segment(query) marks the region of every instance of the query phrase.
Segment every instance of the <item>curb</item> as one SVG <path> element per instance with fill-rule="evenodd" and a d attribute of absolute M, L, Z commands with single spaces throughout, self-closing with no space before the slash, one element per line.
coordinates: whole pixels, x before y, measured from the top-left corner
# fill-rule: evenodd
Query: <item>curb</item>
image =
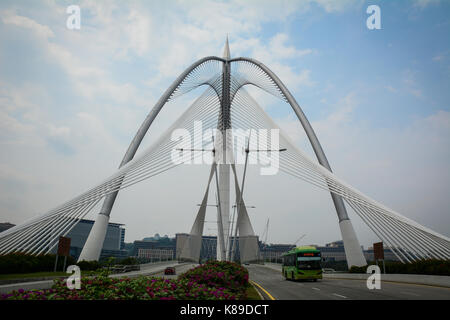
<path fill-rule="evenodd" d="M 252 281 L 249 280 L 249 282 L 258 294 L 261 300 L 266 300 L 260 292 L 258 288 L 254 285 Z"/>

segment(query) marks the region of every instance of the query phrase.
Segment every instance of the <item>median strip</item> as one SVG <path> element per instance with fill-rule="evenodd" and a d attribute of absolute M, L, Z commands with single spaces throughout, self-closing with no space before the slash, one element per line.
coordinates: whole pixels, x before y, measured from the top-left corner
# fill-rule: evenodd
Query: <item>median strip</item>
<path fill-rule="evenodd" d="M 261 290 L 272 300 L 276 300 L 271 294 L 260 285 L 257 283 L 251 280 L 248 281 L 250 282 L 254 285 L 255 285 Z"/>

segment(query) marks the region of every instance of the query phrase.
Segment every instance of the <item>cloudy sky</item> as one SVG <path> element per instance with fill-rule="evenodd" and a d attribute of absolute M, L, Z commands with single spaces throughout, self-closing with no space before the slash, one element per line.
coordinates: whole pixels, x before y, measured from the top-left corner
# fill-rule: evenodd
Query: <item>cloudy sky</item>
<path fill-rule="evenodd" d="M 14 1 L 2 0 L 0 6 L 0 220 L 17 224 L 71 199 L 115 172 L 133 136 L 151 108 L 170 83 L 191 63 L 204 56 L 221 55 L 226 35 L 230 40 L 231 55 L 257 58 L 273 70 L 292 92 L 314 127 L 336 175 L 371 197 L 406 216 L 446 236 L 450 236 L 450 176 L 449 171 L 450 151 L 450 2 L 435 0 L 387 1 L 330 0 L 212 1 Z M 269 217 L 268 243 L 292 243 L 304 233 L 303 244 L 321 244 L 340 239 L 339 227 L 329 194 L 281 172 L 275 176 L 259 176 L 257 168 L 250 168 L 246 189 L 246 203 L 257 207 L 249 211 L 256 233 L 262 233 Z M 126 242 L 159 233 L 171 235 L 189 231 L 204 190 L 208 173 L 208 166 L 182 166 L 122 191 L 113 210 L 111 221 L 126 224 Z M 289 106 L 263 93 L 251 90 L 256 99 L 301 148 L 312 155 L 301 127 Z M 177 117 L 202 90 L 196 90 L 189 95 L 180 97 L 163 110 L 141 145 L 146 147 Z M 361 243 L 366 247 L 378 239 L 351 210 L 350 215 Z M 66 9 L 71 3 L 81 7 L 81 30 L 68 30 Z M 381 30 L 368 30 L 366 7 L 375 3 L 381 8 Z M 205 234 L 216 234 L 214 223 L 205 226 Z M 216 212 L 208 211 L 209 220 L 214 220 Z M 95 209 L 87 218 L 95 218 Z"/>

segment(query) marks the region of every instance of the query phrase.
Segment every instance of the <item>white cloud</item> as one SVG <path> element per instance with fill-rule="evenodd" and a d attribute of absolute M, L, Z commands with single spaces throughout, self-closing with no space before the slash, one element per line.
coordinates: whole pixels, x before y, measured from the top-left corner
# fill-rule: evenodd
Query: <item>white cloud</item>
<path fill-rule="evenodd" d="M 445 209 L 450 206 L 449 198 L 443 194 L 450 188 L 450 173 L 447 168 L 450 155 L 448 146 L 450 142 L 450 112 L 442 110 L 425 117 L 416 116 L 415 120 L 402 127 L 386 128 L 375 128 L 366 123 L 358 123 L 355 114 L 361 103 L 356 93 L 349 93 L 337 102 L 333 112 L 324 119 L 312 122 L 313 127 L 329 160 L 335 174 L 369 196 L 408 217 L 430 228 L 448 236 L 449 232 L 450 219 Z M 309 153 L 313 156 L 305 135 L 297 119 L 291 116 L 277 121 L 303 149 L 308 144 Z M 377 239 L 357 216 L 352 214 L 353 219 L 358 236 L 363 243 L 368 244 Z"/>
<path fill-rule="evenodd" d="M 53 31 L 47 26 L 40 24 L 33 20 L 29 18 L 24 16 L 20 16 L 16 15 L 10 11 L 3 11 L 5 12 L 0 12 L 0 16 L 3 23 L 7 25 L 13 25 L 19 27 L 25 28 L 30 30 L 40 37 L 45 38 L 45 39 L 54 37 Z"/>
<path fill-rule="evenodd" d="M 435 5 L 440 3 L 440 0 L 413 0 L 413 6 L 417 8 L 423 9 L 429 6 L 430 5 Z"/>
<path fill-rule="evenodd" d="M 333 12 L 341 12 L 346 10 L 350 8 L 353 8 L 358 5 L 362 5 L 364 1 L 358 0 L 341 0 L 337 1 L 333 0 L 314 0 L 311 2 L 315 2 L 324 8 L 326 12 L 332 13 Z"/>

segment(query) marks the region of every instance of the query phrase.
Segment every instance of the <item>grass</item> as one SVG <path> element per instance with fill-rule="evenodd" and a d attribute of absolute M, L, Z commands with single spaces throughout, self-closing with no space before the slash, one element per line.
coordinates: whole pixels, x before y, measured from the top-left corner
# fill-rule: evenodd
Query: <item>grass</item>
<path fill-rule="evenodd" d="M 247 299 L 245 300 L 261 300 L 261 298 L 257 291 L 254 287 L 254 286 L 249 284 L 249 285 L 246 290 Z"/>
<path fill-rule="evenodd" d="M 10 274 L 0 274 L 0 280 L 9 280 L 34 278 L 53 277 L 67 277 L 71 275 L 65 272 L 36 272 L 34 273 L 30 273 Z M 84 271 L 83 273 L 82 271 L 82 276 L 87 276 L 94 275 L 97 273 L 94 271 Z"/>

